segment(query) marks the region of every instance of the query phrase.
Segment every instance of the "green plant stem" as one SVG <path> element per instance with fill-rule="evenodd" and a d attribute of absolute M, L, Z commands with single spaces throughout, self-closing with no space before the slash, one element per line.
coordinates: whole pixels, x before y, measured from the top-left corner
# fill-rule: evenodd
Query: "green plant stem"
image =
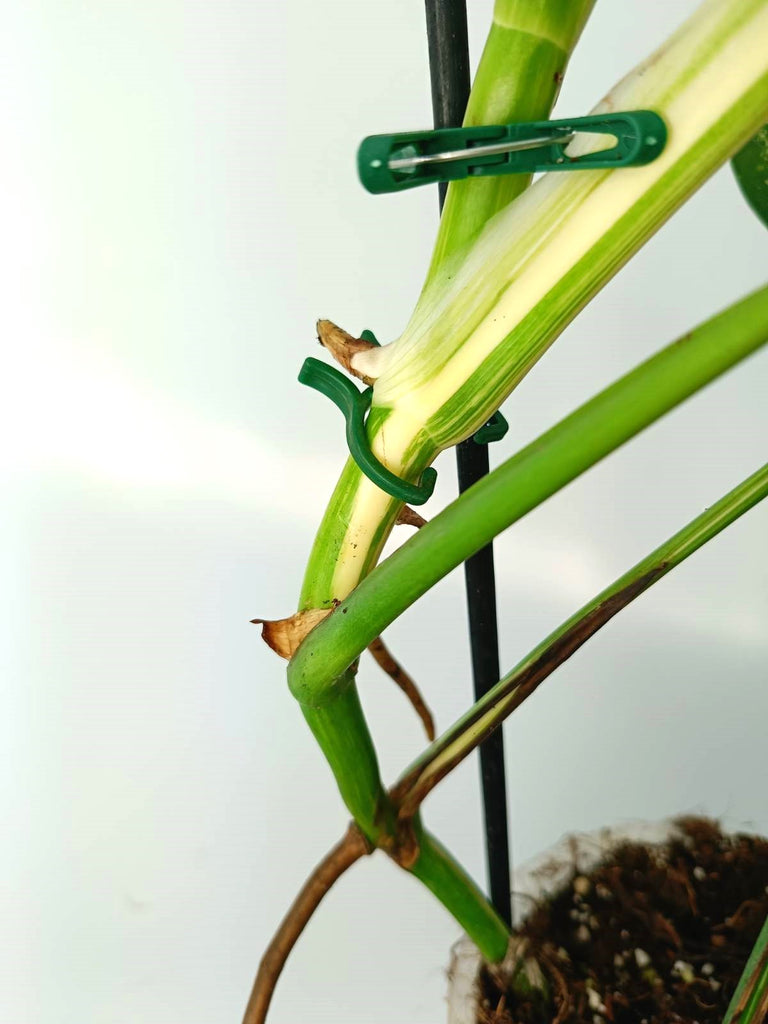
<path fill-rule="evenodd" d="M 288 667 L 289 686 L 302 706 L 326 705 L 333 701 L 339 680 L 367 645 L 424 593 L 459 564 L 532 509 L 675 406 L 768 341 L 768 285 L 689 332 L 597 395 L 465 492 L 380 565 L 304 640 Z M 355 771 L 349 761 L 344 768 L 337 762 L 336 771 Z"/>
<path fill-rule="evenodd" d="M 380 846 L 392 854 L 397 861 L 426 885 L 473 939 L 483 955 L 492 962 L 504 957 L 509 937 L 509 930 L 473 881 L 444 848 L 424 830 L 418 817 L 414 817 L 405 836 L 399 830 L 395 808 L 381 783 L 374 749 L 360 706 L 353 674 L 350 670 L 345 675 L 331 702 L 302 707 L 305 717 L 329 763 L 346 767 L 337 778 L 343 800 L 355 816 L 360 831 L 373 846 Z M 409 846 L 414 850 L 415 861 L 407 856 Z"/>
<path fill-rule="evenodd" d="M 761 1024 L 768 1019 L 768 917 L 761 930 L 724 1018 L 723 1024 Z"/>
<path fill-rule="evenodd" d="M 522 516 L 610 452 L 768 340 L 768 286 L 713 318 L 627 374 L 468 490 L 371 573 L 333 612 L 307 635 L 288 666 L 288 683 L 334 774 L 345 803 L 369 840 L 377 846 L 398 841 L 396 810 L 381 783 L 374 747 L 358 700 L 352 669 L 361 652 L 400 614 L 446 574 Z M 475 933 L 467 931 L 481 949 L 494 939 L 485 932 Z M 474 890 L 466 889 L 471 902 Z"/>
<path fill-rule="evenodd" d="M 496 0 L 491 29 L 477 70 L 463 124 L 467 127 L 547 119 L 556 100 L 569 58 L 596 0 Z M 428 276 L 427 284 L 444 264 L 470 245 L 487 221 L 528 187 L 532 176 L 522 174 L 479 178 L 453 182 L 449 185 Z"/>
<path fill-rule="evenodd" d="M 509 929 L 496 912 L 481 891 L 434 836 L 422 829 L 418 834 L 419 855 L 415 863 L 407 869 L 426 886 L 473 940 L 486 960 L 493 963 L 502 960 L 506 953 L 510 936 Z"/>
<path fill-rule="evenodd" d="M 637 564 L 562 624 L 531 652 L 507 675 L 425 751 L 409 768 L 395 787 L 393 796 L 401 814 L 407 817 L 413 814 L 431 789 L 454 768 L 492 732 L 560 665 L 621 610 L 711 539 L 768 495 L 768 465 L 765 465 Z"/>
<path fill-rule="evenodd" d="M 318 692 L 316 696 L 309 695 L 307 701 L 301 703 L 301 710 L 317 742 L 331 765 L 344 765 L 345 769 L 335 775 L 342 798 L 364 835 L 376 846 L 384 835 L 393 834 L 394 815 L 381 781 L 375 750 L 360 703 L 352 669 L 347 669 L 337 680 L 331 696 Z"/>

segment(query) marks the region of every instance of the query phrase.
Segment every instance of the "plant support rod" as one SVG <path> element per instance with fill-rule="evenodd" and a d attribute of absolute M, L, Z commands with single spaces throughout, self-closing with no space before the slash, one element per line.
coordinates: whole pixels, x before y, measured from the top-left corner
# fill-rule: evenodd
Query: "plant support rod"
<path fill-rule="evenodd" d="M 459 127 L 463 120 L 470 90 L 466 5 L 465 0 L 426 0 L 428 43 L 434 126 L 438 129 Z M 492 904 L 504 921 L 511 925 L 511 864 L 508 824 L 503 730 L 497 730 L 479 749 L 489 891 Z M 500 672 L 498 644 L 495 575 L 493 547 L 491 543 L 465 562 L 465 577 L 471 654 L 475 699 L 479 700 L 498 680 Z M 489 472 L 488 445 L 469 438 L 457 446 L 456 453 L 460 494 Z M 445 200 L 447 185 L 441 181 L 439 196 L 441 214 Z"/>

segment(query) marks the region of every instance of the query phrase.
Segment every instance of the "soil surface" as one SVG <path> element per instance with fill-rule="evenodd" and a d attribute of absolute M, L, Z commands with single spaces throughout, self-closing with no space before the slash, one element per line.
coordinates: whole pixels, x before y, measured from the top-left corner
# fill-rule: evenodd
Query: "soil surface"
<path fill-rule="evenodd" d="M 711 820 L 689 818 L 678 821 L 678 837 L 656 847 L 631 842 L 620 845 L 589 874 L 573 874 L 565 888 L 549 902 L 539 906 L 520 931 L 546 974 L 554 1002 L 555 1013 L 501 992 L 489 974 L 484 977 L 478 1024 L 666 1024 L 720 1024 L 768 910 L 768 840 L 748 835 L 725 836 Z"/>

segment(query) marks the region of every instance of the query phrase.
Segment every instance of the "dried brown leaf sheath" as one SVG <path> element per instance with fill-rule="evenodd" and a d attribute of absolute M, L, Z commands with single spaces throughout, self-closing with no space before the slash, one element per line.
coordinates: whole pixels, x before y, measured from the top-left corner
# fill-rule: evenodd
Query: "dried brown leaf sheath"
<path fill-rule="evenodd" d="M 408 505 L 403 506 L 398 514 L 396 522 L 399 525 L 407 525 L 415 527 L 419 529 L 426 524 L 427 520 Z"/>
<path fill-rule="evenodd" d="M 372 384 L 373 380 L 367 377 L 352 367 L 351 363 L 354 356 L 359 353 L 376 347 L 373 343 L 354 337 L 330 321 L 321 319 L 317 323 L 318 338 L 320 342 L 331 354 L 336 361 L 350 374 L 361 379 L 367 384 Z"/>
<path fill-rule="evenodd" d="M 269 647 L 286 660 L 290 660 L 297 649 L 308 633 L 320 622 L 329 615 L 332 609 L 307 609 L 282 620 L 265 620 L 257 618 L 250 621 L 262 625 L 262 637 Z"/>

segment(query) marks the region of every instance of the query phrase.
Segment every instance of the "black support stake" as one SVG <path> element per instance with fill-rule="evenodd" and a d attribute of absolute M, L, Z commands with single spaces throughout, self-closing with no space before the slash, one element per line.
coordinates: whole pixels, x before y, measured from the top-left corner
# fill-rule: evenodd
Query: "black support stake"
<path fill-rule="evenodd" d="M 466 0 L 425 0 L 434 128 L 461 126 L 469 95 L 470 85 Z M 503 735 L 500 727 L 480 746 L 480 757 L 485 823 L 487 859 L 491 901 L 501 917 L 511 925 L 510 853 L 509 849 Z M 493 548 L 492 543 L 465 562 L 465 574 L 474 683 L 476 700 L 484 695 L 500 678 Z M 457 446 L 459 489 L 462 492 L 489 472 L 488 446 L 475 443 L 471 438 Z M 441 212 L 447 187 L 444 182 L 439 185 Z"/>
<path fill-rule="evenodd" d="M 426 17 L 434 128 L 457 127 L 462 124 L 470 91 L 470 79 L 466 0 L 426 0 Z M 441 182 L 439 186 L 439 200 L 441 213 L 447 189 L 447 183 Z"/>

